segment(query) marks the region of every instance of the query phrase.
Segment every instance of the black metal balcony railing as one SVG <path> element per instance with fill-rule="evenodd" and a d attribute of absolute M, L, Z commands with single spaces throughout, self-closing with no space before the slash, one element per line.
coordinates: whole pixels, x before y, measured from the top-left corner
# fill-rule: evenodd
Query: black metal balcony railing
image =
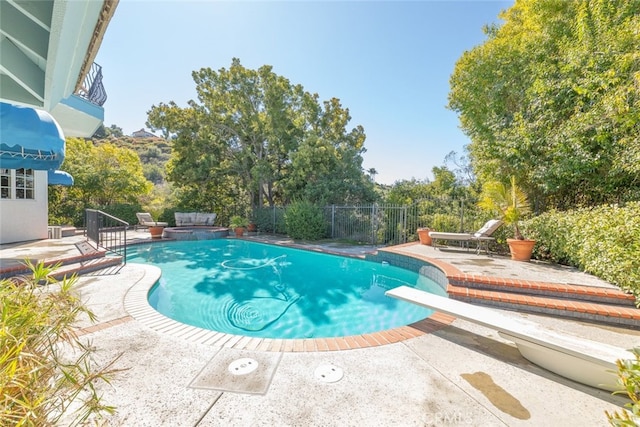
<path fill-rule="evenodd" d="M 107 95 L 104 87 L 102 83 L 102 67 L 94 62 L 84 79 L 83 84 L 76 94 L 85 99 L 97 105 L 103 106 L 107 99 Z"/>

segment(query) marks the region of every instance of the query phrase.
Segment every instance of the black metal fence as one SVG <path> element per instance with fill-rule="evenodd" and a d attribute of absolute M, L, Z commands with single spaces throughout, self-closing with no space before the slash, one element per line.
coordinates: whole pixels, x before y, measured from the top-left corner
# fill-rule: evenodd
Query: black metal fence
<path fill-rule="evenodd" d="M 327 226 L 326 238 L 340 239 L 376 245 L 393 245 L 417 240 L 416 229 L 422 227 L 426 227 L 440 231 L 463 232 L 472 232 L 480 228 L 487 218 L 476 206 L 476 201 L 468 199 L 456 199 L 448 198 L 431 198 L 422 200 L 410 205 L 377 204 L 344 206 L 336 205 L 325 206 L 323 209 Z M 285 216 L 287 207 L 278 206 L 260 208 L 254 211 L 253 217 L 259 231 L 280 234 L 286 234 Z"/>

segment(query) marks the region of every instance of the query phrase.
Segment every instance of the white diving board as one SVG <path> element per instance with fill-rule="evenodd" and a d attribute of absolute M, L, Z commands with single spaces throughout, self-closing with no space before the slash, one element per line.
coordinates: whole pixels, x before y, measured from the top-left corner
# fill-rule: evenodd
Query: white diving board
<path fill-rule="evenodd" d="M 631 352 L 621 348 L 545 329 L 541 325 L 534 322 L 509 316 L 492 309 L 465 303 L 406 286 L 401 286 L 385 292 L 387 296 L 399 299 L 425 307 L 496 330 L 502 337 L 515 343 L 522 356 L 533 363 L 557 374 L 583 384 L 609 391 L 619 390 L 616 361 L 620 359 L 636 359 Z"/>

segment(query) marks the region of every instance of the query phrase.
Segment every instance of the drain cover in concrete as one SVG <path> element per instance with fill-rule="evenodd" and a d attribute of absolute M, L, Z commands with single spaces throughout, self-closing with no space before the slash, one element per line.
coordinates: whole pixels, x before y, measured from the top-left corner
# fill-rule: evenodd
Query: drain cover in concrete
<path fill-rule="evenodd" d="M 253 394 L 265 394 L 267 390 L 283 353 L 246 351 L 223 348 L 216 354 L 190 383 L 189 387 L 194 388 Z"/>
<path fill-rule="evenodd" d="M 319 366 L 314 373 L 315 378 L 322 382 L 331 383 L 339 381 L 343 378 L 343 370 L 340 368 L 333 365 L 328 364 L 324 364 Z"/>
<path fill-rule="evenodd" d="M 257 369 L 259 365 L 255 359 L 249 358 L 240 358 L 242 359 L 237 359 L 232 362 L 228 367 L 229 372 L 235 375 L 245 375 L 249 374 Z"/>

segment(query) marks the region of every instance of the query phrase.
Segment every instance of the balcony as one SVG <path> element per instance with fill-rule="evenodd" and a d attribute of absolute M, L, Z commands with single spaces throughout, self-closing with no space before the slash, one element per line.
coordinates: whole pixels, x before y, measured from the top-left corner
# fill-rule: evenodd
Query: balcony
<path fill-rule="evenodd" d="M 103 123 L 104 117 L 104 110 L 102 107 L 107 99 L 107 94 L 102 82 L 102 67 L 96 63 L 93 63 L 82 84 L 76 92 L 67 98 L 63 99 L 52 109 L 52 114 L 64 130 L 66 136 L 72 136 L 84 137 L 93 135 L 98 128 Z"/>

